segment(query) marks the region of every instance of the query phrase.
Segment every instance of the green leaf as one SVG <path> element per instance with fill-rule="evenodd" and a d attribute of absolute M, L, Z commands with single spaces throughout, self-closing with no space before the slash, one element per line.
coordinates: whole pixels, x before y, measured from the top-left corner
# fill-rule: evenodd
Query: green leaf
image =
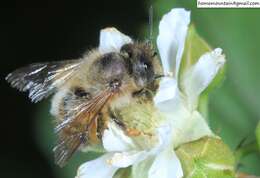
<path fill-rule="evenodd" d="M 257 125 L 255 133 L 256 133 L 256 139 L 258 146 L 259 152 L 260 150 L 260 120 Z"/>
<path fill-rule="evenodd" d="M 205 137 L 196 141 L 184 144 L 179 147 L 176 151 L 177 155 L 181 162 L 183 169 L 184 173 L 184 177 L 195 178 L 207 177 L 208 178 L 219 178 L 217 177 L 226 178 L 230 178 L 234 177 L 234 170 L 235 160 L 233 154 L 227 146 L 223 143 L 221 139 L 209 137 Z"/>

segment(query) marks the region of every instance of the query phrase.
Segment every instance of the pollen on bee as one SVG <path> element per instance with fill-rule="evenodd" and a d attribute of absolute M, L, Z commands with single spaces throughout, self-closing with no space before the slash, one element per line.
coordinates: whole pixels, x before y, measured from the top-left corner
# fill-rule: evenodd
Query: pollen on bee
<path fill-rule="evenodd" d="M 140 135 L 142 133 L 138 130 L 133 128 L 128 128 L 130 129 L 127 129 L 126 133 L 127 131 L 127 135 L 135 137 Z"/>

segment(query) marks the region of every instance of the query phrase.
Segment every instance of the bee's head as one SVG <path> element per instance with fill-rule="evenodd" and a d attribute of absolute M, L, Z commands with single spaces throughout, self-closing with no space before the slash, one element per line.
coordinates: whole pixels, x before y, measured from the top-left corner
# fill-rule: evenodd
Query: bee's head
<path fill-rule="evenodd" d="M 128 61 L 129 65 L 128 69 L 130 74 L 134 79 L 137 86 L 141 88 L 145 88 L 150 85 L 154 83 L 156 77 L 161 71 L 158 59 L 154 59 L 158 57 L 157 56 L 156 53 L 148 43 L 136 43 L 132 44 L 126 44 L 122 46 L 120 51 L 127 61 Z"/>

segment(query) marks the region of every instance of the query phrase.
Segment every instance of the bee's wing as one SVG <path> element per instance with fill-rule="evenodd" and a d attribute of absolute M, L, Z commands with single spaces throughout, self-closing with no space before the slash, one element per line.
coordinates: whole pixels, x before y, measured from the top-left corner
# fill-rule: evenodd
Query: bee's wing
<path fill-rule="evenodd" d="M 69 79 L 79 66 L 82 60 L 68 60 L 64 61 L 51 62 L 41 63 L 35 63 L 25 67 L 20 68 L 9 74 L 5 79 L 10 83 L 12 87 L 19 89 L 21 91 L 29 91 L 29 97 L 33 102 L 37 102 L 48 96 L 53 93 L 54 93 L 56 88 L 64 84 Z"/>
<path fill-rule="evenodd" d="M 76 104 L 72 107 L 65 113 L 63 121 L 57 124 L 55 128 L 55 132 L 58 133 L 58 143 L 53 149 L 55 156 L 55 160 L 56 164 L 60 165 L 61 167 L 65 165 L 68 160 L 72 155 L 79 147 L 79 146 L 84 145 L 90 142 L 95 142 L 99 139 L 97 135 L 98 131 L 99 122 L 103 122 L 100 119 L 100 111 L 109 100 L 112 97 L 113 93 L 108 90 L 103 91 L 99 92 L 91 99 L 87 101 Z M 72 102 L 71 100 L 67 102 Z"/>

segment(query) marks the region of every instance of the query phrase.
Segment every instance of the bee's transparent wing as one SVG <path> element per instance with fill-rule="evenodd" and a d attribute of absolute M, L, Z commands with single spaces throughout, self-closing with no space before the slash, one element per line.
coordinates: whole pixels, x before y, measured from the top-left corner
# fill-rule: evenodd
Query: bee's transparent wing
<path fill-rule="evenodd" d="M 69 79 L 79 66 L 82 60 L 68 60 L 64 61 L 51 62 L 41 63 L 35 63 L 22 68 L 20 68 L 9 74 L 5 79 L 10 83 L 12 87 L 19 89 L 21 91 L 29 91 L 29 97 L 33 102 L 37 102 L 47 97 L 51 94 L 55 92 L 55 89 L 65 83 Z"/>
<path fill-rule="evenodd" d="M 57 123 L 57 126 L 55 127 L 55 131 L 58 135 L 58 141 L 57 145 L 53 149 L 55 157 L 55 161 L 59 166 L 63 167 L 67 162 L 72 155 L 80 146 L 85 145 L 89 143 L 94 143 L 98 141 L 99 127 L 103 121 L 99 118 L 101 117 L 100 112 L 104 106 L 109 100 L 113 94 L 108 89 L 103 91 L 97 92 L 91 99 L 87 100 L 68 100 L 66 104 L 67 105 L 72 102 L 76 103 L 70 105 L 70 109 L 64 111 L 64 118 L 61 122 Z"/>

